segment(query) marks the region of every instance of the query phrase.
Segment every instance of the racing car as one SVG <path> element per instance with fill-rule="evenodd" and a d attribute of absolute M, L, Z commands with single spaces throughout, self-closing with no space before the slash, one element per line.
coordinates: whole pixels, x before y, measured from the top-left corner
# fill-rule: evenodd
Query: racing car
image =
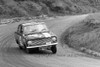
<path fill-rule="evenodd" d="M 45 23 L 46 22 L 26 22 L 28 23 L 23 23 L 18 25 L 17 31 L 15 33 L 15 40 L 18 45 L 20 49 L 25 49 L 26 52 L 29 53 L 33 51 L 30 49 L 34 49 L 36 51 L 40 51 L 42 49 L 51 50 L 54 55 L 57 51 L 57 46 L 56 45 L 58 44 L 57 40 L 57 36 L 52 32 L 48 29 Z"/>

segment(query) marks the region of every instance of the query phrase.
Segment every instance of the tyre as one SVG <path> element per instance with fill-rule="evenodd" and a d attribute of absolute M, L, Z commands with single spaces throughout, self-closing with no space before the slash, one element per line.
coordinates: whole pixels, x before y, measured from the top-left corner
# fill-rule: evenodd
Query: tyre
<path fill-rule="evenodd" d="M 25 52 L 29 54 L 30 52 L 31 54 L 31 51 L 28 47 L 27 49 L 27 45 L 23 44 L 24 47 L 22 48 L 26 51 Z"/>
<path fill-rule="evenodd" d="M 31 50 L 27 48 L 25 48 L 26 53 L 29 53 L 27 54 L 31 53 Z"/>
<path fill-rule="evenodd" d="M 25 48 L 26 53 L 30 53 L 28 54 L 33 53 L 38 53 L 39 52 L 39 48 L 32 48 L 34 49 L 30 48 L 32 49 Z"/>
<path fill-rule="evenodd" d="M 15 39 L 16 43 L 19 44 L 17 39 Z"/>
<path fill-rule="evenodd" d="M 55 54 L 57 51 L 56 45 L 53 45 L 51 48 L 52 53 Z"/>
<path fill-rule="evenodd" d="M 23 49 L 22 46 L 19 46 L 20 49 Z"/>
<path fill-rule="evenodd" d="M 35 52 L 39 52 L 39 48 L 33 48 L 33 50 L 31 51 Z"/>

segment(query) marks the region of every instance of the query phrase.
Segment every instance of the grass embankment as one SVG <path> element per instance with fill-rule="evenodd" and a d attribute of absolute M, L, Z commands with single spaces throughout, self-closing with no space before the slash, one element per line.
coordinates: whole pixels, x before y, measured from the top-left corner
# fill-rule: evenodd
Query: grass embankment
<path fill-rule="evenodd" d="M 100 52 L 100 20 L 99 19 L 100 15 L 98 12 L 97 14 L 93 14 L 89 16 L 84 20 L 79 23 L 75 24 L 77 25 L 72 26 L 66 30 L 66 34 L 64 40 L 65 43 L 70 47 L 80 50 L 84 51 L 88 53 L 92 53 L 95 54 L 96 53 L 96 55 Z M 95 52 L 99 52 L 97 53 Z"/>

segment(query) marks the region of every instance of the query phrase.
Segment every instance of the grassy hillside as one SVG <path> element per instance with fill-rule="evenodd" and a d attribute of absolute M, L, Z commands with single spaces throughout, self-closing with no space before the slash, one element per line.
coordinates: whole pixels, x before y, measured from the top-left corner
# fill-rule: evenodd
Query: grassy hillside
<path fill-rule="evenodd" d="M 92 14 L 86 18 L 86 19 L 79 23 L 78 23 L 75 25 L 71 27 L 66 30 L 66 34 L 64 40 L 66 44 L 70 47 L 72 47 L 76 49 L 85 48 L 85 49 L 89 49 L 89 52 L 91 52 L 91 50 L 98 52 L 100 52 L 100 21 L 99 16 L 100 18 L 100 13 L 95 13 L 97 14 Z"/>
<path fill-rule="evenodd" d="M 98 0 L 0 0 L 0 17 L 14 17 L 29 16 L 37 16 L 42 14 L 46 14 L 50 16 L 57 15 L 66 15 L 81 14 L 94 12 L 98 12 L 100 9 L 100 1 Z"/>

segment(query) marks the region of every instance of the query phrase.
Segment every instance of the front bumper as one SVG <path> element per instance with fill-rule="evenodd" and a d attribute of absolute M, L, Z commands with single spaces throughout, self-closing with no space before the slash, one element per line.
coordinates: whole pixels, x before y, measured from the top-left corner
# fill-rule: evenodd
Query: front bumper
<path fill-rule="evenodd" d="M 51 44 L 46 44 L 42 45 L 30 46 L 25 47 L 27 48 L 34 48 L 47 46 L 57 45 L 59 43 L 55 43 Z"/>

